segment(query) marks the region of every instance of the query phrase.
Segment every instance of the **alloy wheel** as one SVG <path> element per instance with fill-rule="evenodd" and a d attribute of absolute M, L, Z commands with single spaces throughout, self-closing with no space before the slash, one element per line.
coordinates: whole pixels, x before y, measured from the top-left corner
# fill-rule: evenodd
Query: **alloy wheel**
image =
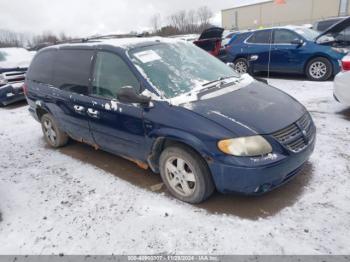
<path fill-rule="evenodd" d="M 191 165 L 183 159 L 178 157 L 171 157 L 166 161 L 165 168 L 166 178 L 168 181 L 171 188 L 179 194 L 185 197 L 191 196 L 194 193 L 196 185 L 196 178 Z"/>
<path fill-rule="evenodd" d="M 313 63 L 310 66 L 309 70 L 309 74 L 315 79 L 320 79 L 324 77 L 327 73 L 327 65 L 323 62 L 321 61 L 317 61 Z"/>
<path fill-rule="evenodd" d="M 239 62 L 235 63 L 235 67 L 234 67 L 236 72 L 239 72 L 237 73 L 242 74 L 247 73 L 248 69 L 247 64 L 243 61 L 237 61 Z"/>
<path fill-rule="evenodd" d="M 55 145 L 57 140 L 57 136 L 56 131 L 55 131 L 52 123 L 49 119 L 45 119 L 43 124 L 44 130 L 45 135 L 49 141 L 52 145 Z"/>

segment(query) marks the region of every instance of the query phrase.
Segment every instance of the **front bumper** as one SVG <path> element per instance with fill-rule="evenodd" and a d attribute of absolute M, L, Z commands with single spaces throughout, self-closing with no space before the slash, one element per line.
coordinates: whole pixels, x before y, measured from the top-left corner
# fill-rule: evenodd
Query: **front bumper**
<path fill-rule="evenodd" d="M 0 104 L 4 106 L 20 101 L 25 100 L 25 96 L 23 92 L 22 85 L 23 87 L 23 82 L 20 83 L 10 84 L 5 85 L 0 87 Z"/>
<path fill-rule="evenodd" d="M 277 154 L 270 154 L 269 156 L 258 158 L 250 158 L 251 163 L 251 167 L 243 166 L 238 166 L 215 161 L 209 165 L 218 191 L 222 193 L 237 193 L 249 195 L 259 195 L 270 191 L 288 182 L 299 173 L 304 163 L 308 160 L 314 149 L 315 143 L 315 138 L 301 153 L 287 155 Z"/>

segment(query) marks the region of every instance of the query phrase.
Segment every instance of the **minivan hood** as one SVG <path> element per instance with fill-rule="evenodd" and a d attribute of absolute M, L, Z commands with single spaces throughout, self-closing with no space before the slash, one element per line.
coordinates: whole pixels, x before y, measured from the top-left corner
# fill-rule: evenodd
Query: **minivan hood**
<path fill-rule="evenodd" d="M 218 38 L 222 38 L 222 35 L 224 31 L 224 29 L 219 27 L 211 27 L 213 28 L 209 28 L 203 31 L 199 38 L 199 40 L 206 39 Z"/>
<path fill-rule="evenodd" d="M 247 86 L 232 92 L 219 96 L 204 100 L 197 100 L 183 106 L 200 115 L 213 121 L 230 130 L 238 136 L 245 136 L 257 134 L 271 134 L 286 127 L 300 119 L 306 111 L 303 105 L 287 94 L 275 88 L 259 82 L 254 81 Z"/>
<path fill-rule="evenodd" d="M 350 26 L 350 17 L 348 17 L 335 24 L 329 28 L 325 31 L 320 34 L 315 40 L 317 41 L 319 39 L 323 36 L 330 34 L 335 34 L 339 33 L 344 30 L 348 27 Z"/>

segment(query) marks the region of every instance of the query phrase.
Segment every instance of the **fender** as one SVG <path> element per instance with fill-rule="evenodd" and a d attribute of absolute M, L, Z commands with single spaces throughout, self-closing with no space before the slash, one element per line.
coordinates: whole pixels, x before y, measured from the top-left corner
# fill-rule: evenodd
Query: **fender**
<path fill-rule="evenodd" d="M 188 146 L 194 150 L 200 155 L 208 162 L 210 162 L 214 155 L 212 151 L 199 139 L 195 136 L 189 133 L 180 130 L 169 128 L 162 128 L 156 130 L 148 135 L 147 139 L 150 141 L 146 144 L 150 145 L 147 156 L 147 161 L 153 172 L 159 173 L 158 162 L 159 158 L 163 148 L 165 141 L 169 141 L 178 142 L 184 144 Z"/>

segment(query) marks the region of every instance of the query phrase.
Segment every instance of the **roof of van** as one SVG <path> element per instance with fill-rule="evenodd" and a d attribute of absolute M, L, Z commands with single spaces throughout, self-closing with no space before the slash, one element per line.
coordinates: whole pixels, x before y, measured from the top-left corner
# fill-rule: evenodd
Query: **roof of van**
<path fill-rule="evenodd" d="M 52 46 L 48 48 L 74 47 L 89 46 L 93 47 L 96 46 L 107 45 L 115 47 L 119 47 L 124 49 L 128 49 L 136 47 L 140 47 L 159 43 L 171 43 L 184 42 L 183 40 L 171 38 L 155 37 L 132 37 L 128 38 L 109 38 L 105 39 L 103 38 L 91 39 L 85 42 L 66 43 Z"/>

